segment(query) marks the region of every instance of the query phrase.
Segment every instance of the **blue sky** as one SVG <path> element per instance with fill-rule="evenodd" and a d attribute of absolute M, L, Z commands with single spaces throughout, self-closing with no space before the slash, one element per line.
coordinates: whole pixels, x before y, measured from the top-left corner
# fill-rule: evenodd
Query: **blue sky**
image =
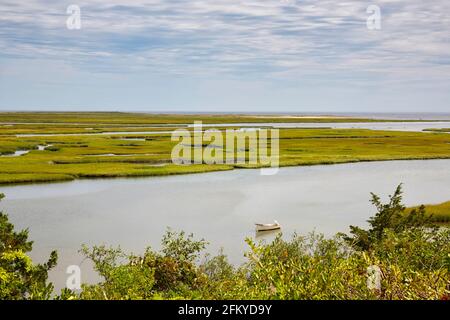
<path fill-rule="evenodd" d="M 77 1 L 43 0 L 2 0 L 0 4 L 0 110 L 79 110 L 261 112 L 349 111 L 358 112 L 450 112 L 450 2 L 446 0 L 425 1 L 421 0 L 344 1 L 322 0 L 105 0 Z M 81 30 L 66 29 L 66 8 L 74 3 L 81 8 Z M 365 23 L 370 14 L 366 10 L 373 3 L 381 8 L 381 30 L 369 30 Z"/>

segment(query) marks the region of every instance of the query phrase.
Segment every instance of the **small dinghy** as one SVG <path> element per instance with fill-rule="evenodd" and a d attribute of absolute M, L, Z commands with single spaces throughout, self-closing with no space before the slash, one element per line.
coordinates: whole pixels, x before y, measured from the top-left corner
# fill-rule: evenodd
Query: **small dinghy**
<path fill-rule="evenodd" d="M 256 228 L 256 232 L 265 231 L 276 230 L 281 228 L 281 226 L 275 219 L 274 223 L 270 224 L 263 224 L 255 223 Z"/>

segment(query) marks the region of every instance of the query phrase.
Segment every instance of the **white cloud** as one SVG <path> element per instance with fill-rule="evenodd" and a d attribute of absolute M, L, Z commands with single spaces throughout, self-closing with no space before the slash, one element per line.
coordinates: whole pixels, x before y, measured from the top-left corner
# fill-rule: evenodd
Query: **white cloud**
<path fill-rule="evenodd" d="M 242 77 L 253 75 L 264 77 L 292 77 L 318 75 L 344 76 L 356 73 L 408 80 L 412 74 L 428 74 L 435 79 L 448 78 L 450 44 L 448 37 L 450 26 L 450 3 L 445 0 L 434 1 L 432 4 L 421 0 L 402 1 L 396 0 L 376 0 L 382 11 L 382 30 L 374 31 L 366 29 L 366 8 L 370 3 L 360 1 L 304 0 L 200 0 L 150 0 L 70 1 L 33 0 L 19 3 L 7 0 L 0 3 L 0 56 L 12 58 L 60 60 L 76 67 L 100 71 L 116 69 L 121 72 L 145 72 L 210 74 L 214 73 Z M 69 30 L 65 29 L 66 7 L 73 2 L 81 7 L 82 30 Z"/>

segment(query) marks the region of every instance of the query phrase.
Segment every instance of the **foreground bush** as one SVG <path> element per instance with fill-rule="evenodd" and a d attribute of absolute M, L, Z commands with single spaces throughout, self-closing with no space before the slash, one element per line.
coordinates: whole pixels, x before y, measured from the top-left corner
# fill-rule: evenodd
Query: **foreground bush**
<path fill-rule="evenodd" d="M 156 251 L 149 248 L 141 255 L 126 254 L 119 248 L 109 248 L 104 246 L 82 249 L 83 254 L 94 263 L 95 268 L 104 280 L 94 285 L 83 285 L 79 294 L 65 289 L 58 298 L 63 299 L 281 299 L 450 299 L 450 230 L 431 226 L 429 218 L 421 208 L 406 215 L 402 201 L 400 185 L 385 205 L 374 194 L 372 200 L 378 212 L 370 219 L 368 230 L 351 226 L 349 235 L 339 234 L 328 240 L 322 235 L 313 233 L 307 236 L 294 235 L 292 239 L 284 240 L 280 234 L 272 243 L 266 244 L 247 239 L 249 250 L 246 254 L 246 262 L 238 268 L 233 267 L 222 252 L 213 257 L 200 255 L 207 243 L 203 240 L 195 240 L 193 236 L 168 230 L 162 241 L 162 250 Z M 380 284 L 368 286 L 368 267 L 375 267 L 379 270 Z M 2 286 L 3 290 L 8 290 L 10 283 Z M 34 297 L 47 298 L 46 294 Z M 22 295 L 17 297 L 26 298 L 30 296 Z M 37 283 L 42 284 L 43 276 Z"/>
<path fill-rule="evenodd" d="M 401 203 L 401 185 L 386 204 L 381 203 L 377 196 L 373 195 L 372 202 L 378 211 L 369 221 L 369 226 L 367 230 L 352 226 L 350 235 L 340 234 L 330 240 L 314 233 L 304 237 L 296 235 L 287 242 L 279 236 L 270 244 L 256 243 L 250 239 L 246 240 L 250 249 L 246 254 L 247 262 L 238 268 L 234 268 L 222 253 L 214 257 L 208 257 L 199 264 L 198 259 L 206 244 L 203 240 L 195 241 L 192 236 L 169 231 L 163 239 L 161 253 L 149 249 L 141 256 L 126 256 L 120 250 L 95 247 L 90 250 L 84 248 L 85 255 L 93 261 L 97 269 L 104 278 L 104 282 L 94 285 L 84 286 L 78 298 L 87 299 L 144 299 L 167 298 L 206 299 L 447 299 L 450 292 L 450 230 L 430 227 L 430 220 L 422 208 L 404 215 L 405 208 Z M 379 288 L 368 288 L 368 268 L 372 266 L 378 266 L 381 279 Z M 117 263 L 120 257 L 123 263 Z"/>
<path fill-rule="evenodd" d="M 48 271 L 56 265 L 57 259 L 57 255 L 55 251 L 52 252 L 47 263 L 35 265 L 26 253 L 32 251 L 32 241 L 28 241 L 28 230 L 23 230 L 19 232 L 14 232 L 14 226 L 8 220 L 8 216 L 0 212 L 0 299 L 48 299 L 53 289 L 52 283 L 47 285 Z M 0 200 L 4 198 L 4 194 L 0 194 Z"/>
<path fill-rule="evenodd" d="M 422 230 L 408 230 L 400 235 L 388 230 L 377 247 L 369 251 L 354 250 L 340 238 L 326 239 L 319 235 L 312 234 L 306 237 L 295 236 L 289 241 L 285 241 L 279 236 L 271 243 L 266 245 L 247 240 L 251 250 L 246 254 L 248 262 L 236 269 L 228 263 L 224 255 L 219 255 L 197 264 L 193 260 L 180 257 L 173 257 L 163 252 L 156 252 L 149 249 L 141 256 L 125 256 L 119 249 L 94 248 L 86 253 L 94 262 L 104 281 L 94 285 L 84 285 L 81 293 L 72 297 L 84 299 L 171 299 L 175 298 L 196 299 L 445 299 L 450 292 L 450 231 L 440 231 L 433 234 Z M 381 269 L 381 290 L 367 288 L 367 268 L 374 265 Z M 186 237 L 187 242 L 198 243 Z"/>
<path fill-rule="evenodd" d="M 119 248 L 95 247 L 91 249 L 83 247 L 82 252 L 93 261 L 96 271 L 105 279 L 102 283 L 94 285 L 83 285 L 82 291 L 78 298 L 85 299 L 143 299 L 160 298 L 195 297 L 197 291 L 204 287 L 207 277 L 195 263 L 206 244 L 205 240 L 195 241 L 192 235 L 187 236 L 182 232 L 178 234 L 169 230 L 164 237 L 162 243 L 163 248 L 160 254 L 148 248 L 142 256 L 127 255 Z"/>

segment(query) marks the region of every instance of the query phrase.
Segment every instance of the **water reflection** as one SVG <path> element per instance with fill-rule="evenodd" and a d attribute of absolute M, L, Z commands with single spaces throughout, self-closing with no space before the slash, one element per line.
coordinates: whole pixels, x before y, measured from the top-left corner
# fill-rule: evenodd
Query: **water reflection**
<path fill-rule="evenodd" d="M 255 240 L 260 241 L 267 243 L 269 243 L 273 241 L 276 237 L 277 235 L 282 234 L 282 233 L 281 229 L 277 229 L 275 230 L 259 231 L 255 231 Z"/>

